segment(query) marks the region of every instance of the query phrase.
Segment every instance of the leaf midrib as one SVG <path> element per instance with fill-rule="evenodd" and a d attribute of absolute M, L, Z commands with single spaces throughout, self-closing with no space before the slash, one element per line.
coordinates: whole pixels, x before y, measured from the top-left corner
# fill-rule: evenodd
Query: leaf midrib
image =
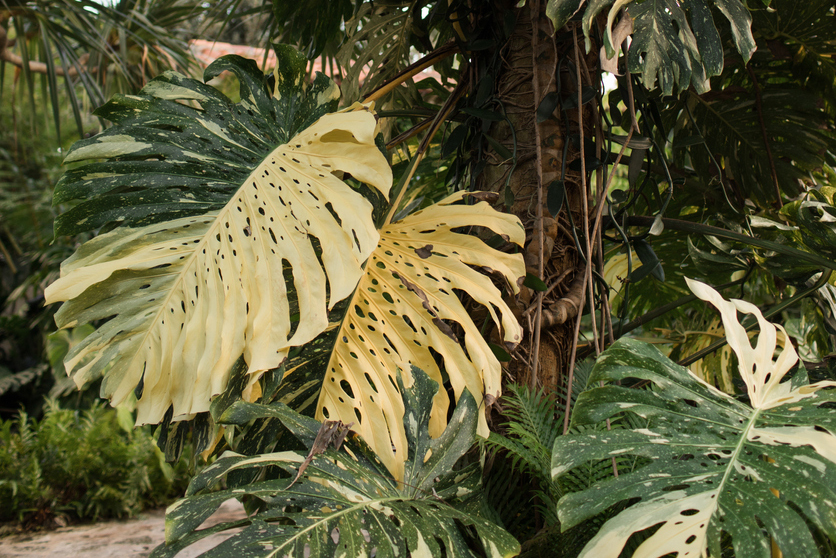
<path fill-rule="evenodd" d="M 297 531 L 282 544 L 264 558 L 271 558 L 290 545 L 294 545 L 300 536 L 323 525 L 327 527 L 328 523 L 339 517 L 347 514 L 373 505 L 406 499 L 401 496 L 387 498 L 370 500 L 359 503 L 349 508 L 339 510 L 327 515 L 305 527 Z M 257 519 L 256 515 L 253 519 Z M 305 516 L 310 518 L 310 515 Z"/>
<path fill-rule="evenodd" d="M 755 423 L 762 409 L 754 409 L 754 411 L 750 416 L 748 421 L 741 433 L 740 438 L 736 447 L 732 454 L 729 458 L 728 465 L 724 474 L 716 490 L 717 495 L 715 507 L 720 506 L 720 496 L 723 492 L 724 487 L 739 456 L 748 440 L 748 435 Z"/>

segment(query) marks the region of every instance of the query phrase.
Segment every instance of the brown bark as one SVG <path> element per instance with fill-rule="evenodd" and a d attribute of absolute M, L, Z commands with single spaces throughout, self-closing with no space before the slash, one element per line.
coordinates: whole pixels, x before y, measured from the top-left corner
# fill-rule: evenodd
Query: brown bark
<path fill-rule="evenodd" d="M 536 109 L 546 94 L 560 92 L 560 101 L 577 95 L 579 85 L 576 78 L 574 45 L 570 26 L 553 33 L 552 24 L 545 15 L 545 2 L 538 3 L 530 1 L 517 11 L 516 27 L 503 52 L 503 65 L 496 81 L 496 94 L 514 128 L 518 163 L 511 176 L 509 186 L 513 196 L 512 212 L 520 218 L 526 228 L 527 240 L 524 252 L 527 272 L 539 277 L 548 287 L 538 302 L 538 293 L 524 287 L 518 301 L 521 320 L 527 336 L 515 353 L 509 372 L 517 383 L 541 386 L 550 392 L 565 383 L 576 317 L 582 303 L 584 266 L 576 248 L 569 211 L 576 227 L 583 227 L 582 183 L 580 170 L 566 169 L 564 181 L 566 194 L 563 208 L 555 219 L 550 215 L 546 206 L 549 185 L 563 176 L 565 142 L 569 142 L 565 163 L 567 167 L 580 157 L 578 142 L 573 142 L 568 138 L 579 135 L 577 108 L 562 113 L 559 106 L 551 119 L 537 124 Z M 487 165 L 483 177 L 483 188 L 504 194 L 505 183 L 511 168 L 510 162 L 497 163 L 502 157 L 489 155 L 494 164 Z M 488 132 L 513 153 L 514 135 L 506 122 L 499 122 Z M 593 114 L 588 103 L 584 108 L 583 119 L 586 139 L 592 136 Z M 593 47 L 588 55 L 583 49 L 579 54 L 591 70 L 598 67 L 597 48 Z M 513 10 L 515 2 L 501 2 L 498 9 Z M 582 240 L 583 234 L 579 229 L 577 236 Z"/>

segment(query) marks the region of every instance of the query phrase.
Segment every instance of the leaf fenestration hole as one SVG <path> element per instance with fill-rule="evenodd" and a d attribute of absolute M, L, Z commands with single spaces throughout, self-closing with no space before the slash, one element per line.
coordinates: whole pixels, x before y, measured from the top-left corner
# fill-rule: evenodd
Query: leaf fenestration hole
<path fill-rule="evenodd" d="M 340 387 L 347 395 L 353 399 L 355 398 L 352 388 L 350 384 L 347 380 L 344 379 L 340 381 Z"/>

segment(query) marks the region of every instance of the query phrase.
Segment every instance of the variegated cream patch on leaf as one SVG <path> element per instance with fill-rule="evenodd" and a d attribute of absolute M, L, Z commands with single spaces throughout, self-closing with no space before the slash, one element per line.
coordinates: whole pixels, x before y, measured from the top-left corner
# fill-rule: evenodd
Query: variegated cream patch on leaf
<path fill-rule="evenodd" d="M 504 558 L 518 555 L 520 546 L 502 527 L 480 516 L 478 503 L 481 490 L 481 472 L 478 462 L 454 471 L 453 466 L 473 446 L 479 410 L 473 396 L 463 391 L 446 429 L 433 440 L 427 430 L 434 393 L 440 388 L 420 370 L 412 369 L 412 385 L 406 389 L 400 375 L 397 379 L 404 411 L 402 418 L 409 455 L 404 482 L 395 480 L 360 437 L 350 435 L 339 449 L 330 448 L 304 456 L 308 450 L 247 456 L 226 452 L 191 481 L 186 498 L 169 507 L 166 514 L 166 544 L 155 549 L 153 557 L 172 558 L 185 548 L 221 530 L 236 529 L 212 554 L 218 556 L 307 556 L 314 558 L 379 556 L 394 557 L 422 557 L 447 556 Z M 237 401 L 218 418 L 223 423 L 241 425 L 266 417 L 281 422 L 304 447 L 313 449 L 322 430 L 320 422 L 297 413 L 280 403 L 268 405 Z M 264 504 L 247 519 L 202 529 L 197 529 L 225 500 L 244 497 L 259 498 Z M 258 480 L 236 488 L 211 492 L 229 472 L 253 473 Z M 263 477 L 258 473 L 263 469 L 283 470 L 289 478 Z"/>
<path fill-rule="evenodd" d="M 630 0 L 603 0 L 587 3 L 582 18 L 588 49 L 590 35 L 597 17 L 603 10 L 608 9 L 606 29 L 603 39 L 602 59 L 614 57 L 623 37 L 613 30 L 616 16 L 622 13 L 620 23 L 631 20 L 631 41 L 626 57 L 629 71 L 640 75 L 645 86 L 650 89 L 657 85 L 667 95 L 693 86 L 700 94 L 710 88 L 709 78 L 722 73 L 724 57 L 723 44 L 712 13 L 722 13 L 730 27 L 736 48 L 744 60 L 748 60 L 757 47 L 751 31 L 752 17 L 744 2 L 737 0 L 691 0 L 685 3 L 674 0 L 656 0 L 649 2 Z M 546 12 L 558 30 L 583 7 L 583 0 L 548 0 Z"/>
<path fill-rule="evenodd" d="M 751 404 L 755 408 L 768 408 L 781 401 L 793 391 L 791 382 L 783 381 L 786 374 L 798 363 L 798 356 L 783 326 L 768 322 L 757 307 L 745 301 L 732 299 L 727 301 L 712 288 L 700 282 L 686 278 L 686 282 L 694 294 L 715 306 L 721 313 L 726 337 L 729 345 L 738 357 L 738 373 L 745 383 Z M 737 318 L 737 312 L 754 315 L 758 321 L 759 332 L 757 344 L 753 347 L 748 334 Z M 777 360 L 773 355 L 780 346 Z M 779 331 L 783 342 L 778 342 Z"/>
<path fill-rule="evenodd" d="M 655 526 L 659 528 L 634 551 L 635 557 L 659 557 L 678 552 L 679 556 L 722 555 L 720 543 L 724 532 L 730 535 L 736 556 L 769 556 L 772 541 L 788 556 L 820 556 L 820 552 L 808 523 L 832 539 L 836 538 L 836 422 L 832 408 L 836 403 L 836 382 L 809 384 L 803 368 L 796 369 L 792 379 L 784 379 L 797 363 L 797 356 L 782 327 L 767 322 L 756 307 L 740 300 L 726 301 L 709 286 L 689 280 L 693 293 L 720 309 L 729 343 L 739 358 L 739 372 L 748 387 L 749 405 L 721 392 L 668 359 L 652 346 L 633 340 L 621 339 L 599 357 L 589 381 L 591 386 L 604 383 L 581 394 L 571 417 L 573 426 L 597 424 L 628 411 L 647 420 L 647 428 L 558 437 L 553 450 L 552 471 L 553 478 L 589 461 L 636 455 L 644 464 L 609 481 L 561 498 L 557 513 L 565 529 L 629 499 L 638 500 L 605 524 L 580 555 L 587 557 L 617 557 L 632 534 Z M 736 318 L 738 311 L 755 315 L 761 327 L 755 347 Z M 779 332 L 786 342 L 775 357 Z M 650 385 L 645 389 L 629 388 L 638 381 Z"/>
<path fill-rule="evenodd" d="M 354 422 L 352 429 L 362 435 L 397 479 L 402 480 L 406 449 L 401 397 L 396 386 L 397 373 L 416 365 L 442 386 L 444 369 L 457 399 L 465 389 L 473 395 L 482 410 L 484 393 L 498 399 L 501 392 L 501 366 L 488 344 L 458 297 L 459 290 L 483 306 L 495 325 L 501 329 L 504 341 L 513 346 L 521 341 L 522 329 L 487 272 L 492 272 L 517 293 L 517 280 L 525 274 L 522 256 L 494 250 L 481 239 L 461 231 L 468 227 L 485 227 L 521 246 L 525 233 L 517 217 L 493 210 L 485 201 L 470 205 L 462 202 L 473 195 L 461 191 L 382 230 L 380 242 L 370 258 L 338 332 L 317 406 L 317 418 Z M 430 436 L 440 436 L 447 424 L 449 397 L 443 389 L 435 394 L 429 425 Z M 486 438 L 489 429 L 481 410 L 478 433 Z"/>
<path fill-rule="evenodd" d="M 322 75 L 308 88 L 301 78 L 304 67 L 298 53 L 280 49 L 279 63 L 287 65 L 272 84 L 248 61 L 230 56 L 207 69 L 207 76 L 225 69 L 234 71 L 241 82 L 241 103 L 234 103 L 202 83 L 172 74 L 151 83 L 139 97 L 119 97 L 102 109 L 118 126 L 72 149 L 67 160 L 111 159 L 69 172 L 56 195 L 65 198 L 91 196 L 58 224 L 69 232 L 90 226 L 86 217 L 107 206 L 112 224 L 123 224 L 85 243 L 62 265 L 61 278 L 46 290 L 47 302 L 67 301 L 55 316 L 61 328 L 107 320 L 68 355 L 66 365 L 79 385 L 103 375 L 102 394 L 118 404 L 141 383 L 137 423 L 158 423 L 172 405 L 175 419 L 208 410 L 210 398 L 223 390 L 233 363 L 243 354 L 253 381 L 282 362 L 289 348 L 307 343 L 328 326 L 327 310 L 352 292 L 379 237 L 371 218 L 372 204 L 335 174 L 346 173 L 387 195 L 392 180 L 389 165 L 375 144 L 376 116 L 360 104 L 340 113 L 322 114 L 335 103 L 333 83 Z M 183 105 L 176 100 L 198 101 L 200 108 Z"/>

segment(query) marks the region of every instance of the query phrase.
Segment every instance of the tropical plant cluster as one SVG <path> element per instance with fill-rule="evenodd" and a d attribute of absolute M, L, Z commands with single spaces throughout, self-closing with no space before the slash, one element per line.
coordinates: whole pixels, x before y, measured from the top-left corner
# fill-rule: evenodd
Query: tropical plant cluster
<path fill-rule="evenodd" d="M 580 0 L 312 2 L 269 10 L 277 66 L 267 73 L 251 60 L 225 55 L 207 67 L 201 78 L 166 70 L 135 93 L 115 95 L 93 113 L 110 126 L 72 146 L 54 193 L 56 237 L 82 240 L 44 293 L 47 303 L 63 302 L 54 320 L 67 336 L 65 369 L 79 386 L 100 382 L 100 393 L 115 405 L 136 403 L 136 424 L 156 424 L 165 457 L 176 461 L 187 439 L 210 460 L 167 514 L 166 542 L 154 555 L 170 556 L 210 534 L 241 527 L 207 556 L 395 556 L 826 556 L 836 551 L 836 376 L 832 362 L 836 347 L 836 202 L 833 183 L 836 148 L 833 2 L 590 2 Z M 231 497 L 244 501 L 247 519 L 200 530 L 202 522 Z M 617 74 L 613 88 L 602 87 L 603 69 Z M 313 56 L 327 73 L 309 74 Z"/>
<path fill-rule="evenodd" d="M 0 521 L 15 521 L 26 527 L 40 527 L 65 524 L 81 519 L 92 520 L 133 516 L 140 511 L 169 503 L 182 493 L 188 481 L 188 458 L 173 466 L 165 462 L 165 455 L 157 448 L 151 429 L 134 429 L 128 409 L 108 409 L 101 402 L 83 411 L 62 408 L 54 401 L 48 401 L 43 418 L 36 420 L 21 412 L 16 420 L 4 420 L 0 426 L 0 440 L 3 450 L 0 460 L 0 497 L 4 503 L 0 516 Z"/>

